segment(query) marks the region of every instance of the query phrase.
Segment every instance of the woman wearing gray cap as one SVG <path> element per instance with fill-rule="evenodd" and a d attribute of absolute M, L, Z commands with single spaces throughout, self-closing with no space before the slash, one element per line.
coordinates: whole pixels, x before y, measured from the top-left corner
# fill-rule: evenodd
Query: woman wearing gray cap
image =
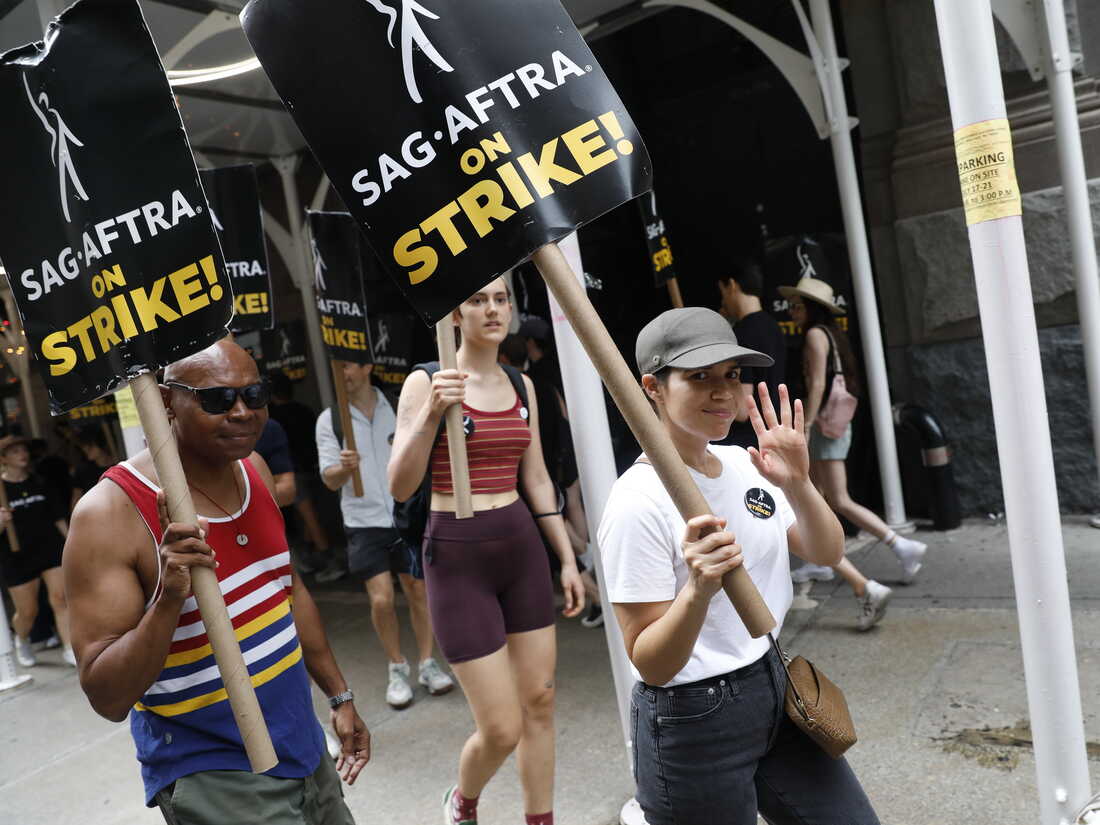
<path fill-rule="evenodd" d="M 835 510 L 860 528 L 877 537 L 891 548 L 902 567 L 902 583 L 912 582 L 921 567 L 927 547 L 924 543 L 899 536 L 874 513 L 856 502 L 849 496 L 845 463 L 853 435 L 850 421 L 838 437 L 830 437 L 822 431 L 821 420 L 834 387 L 834 376 L 841 376 L 851 393 L 858 394 L 858 375 L 854 357 L 846 336 L 836 323 L 836 316 L 842 312 L 835 304 L 833 288 L 821 279 L 805 277 L 794 287 L 779 287 L 779 293 L 788 299 L 791 319 L 806 332 L 803 353 L 803 371 L 806 382 L 806 426 L 811 462 L 811 477 Z M 846 557 L 834 568 L 808 564 L 794 570 L 794 581 L 831 580 L 835 569 L 852 588 L 859 606 L 857 625 L 860 630 L 868 630 L 883 616 L 891 594 L 890 588 L 864 577 Z"/>
<path fill-rule="evenodd" d="M 801 402 L 792 405 L 785 385 L 780 386 L 780 409 L 776 412 L 764 384 L 759 387 L 759 407 L 741 391 L 739 368 L 770 365 L 770 357 L 740 346 L 726 321 L 710 309 L 694 308 L 667 311 L 641 330 L 635 351 L 644 389 L 713 513 L 684 522 L 648 462 L 635 463 L 613 486 L 598 533 L 607 586 L 637 680 L 632 699 L 634 766 L 638 799 L 650 825 L 756 825 L 758 811 L 772 824 L 873 825 L 879 821 L 847 761 L 831 759 L 787 718 L 783 708 L 787 674 L 767 638 L 752 639 L 721 587 L 723 575 L 743 564 L 781 627 L 793 596 L 788 551 L 816 564 L 834 565 L 843 555 L 843 533 L 835 515 L 810 481 Z M 760 447 L 713 446 L 723 438 L 745 402 Z"/>

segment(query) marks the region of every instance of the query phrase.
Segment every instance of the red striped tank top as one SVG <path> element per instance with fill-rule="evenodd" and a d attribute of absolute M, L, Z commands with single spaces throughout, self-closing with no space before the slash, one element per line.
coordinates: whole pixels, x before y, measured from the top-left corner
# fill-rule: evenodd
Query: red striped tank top
<path fill-rule="evenodd" d="M 473 432 L 467 435 L 466 441 L 472 493 L 495 493 L 510 492 L 516 489 L 519 463 L 531 440 L 527 412 L 517 394 L 513 406 L 503 411 L 489 412 L 475 409 L 463 403 L 463 415 L 473 420 Z M 445 428 L 433 449 L 430 465 L 432 474 L 432 491 L 446 494 L 453 493 L 447 434 Z"/>

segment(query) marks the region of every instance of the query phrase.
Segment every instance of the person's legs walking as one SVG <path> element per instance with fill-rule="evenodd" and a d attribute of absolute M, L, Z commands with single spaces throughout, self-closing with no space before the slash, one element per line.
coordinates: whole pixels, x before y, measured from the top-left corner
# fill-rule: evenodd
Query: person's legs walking
<path fill-rule="evenodd" d="M 365 588 L 369 596 L 372 623 L 389 661 L 389 677 L 386 696 L 386 702 L 396 709 L 401 709 L 411 704 L 413 697 L 412 690 L 408 683 L 410 668 L 401 651 L 399 625 L 395 608 L 394 591 L 391 574 L 388 569 L 365 580 Z"/>
<path fill-rule="evenodd" d="M 523 711 L 522 734 L 518 745 L 517 758 L 520 778 L 523 786 L 526 815 L 537 815 L 552 812 L 555 763 L 555 732 L 554 728 L 556 645 L 555 627 L 551 626 L 527 632 L 509 635 L 507 647 L 511 666 Z"/>
<path fill-rule="evenodd" d="M 66 663 L 76 666 L 76 662 L 71 648 L 68 609 L 64 588 L 63 574 L 61 567 L 54 567 L 43 572 L 42 579 L 45 583 L 49 598 L 50 606 L 54 614 L 57 632 L 64 646 L 63 658 Z"/>
<path fill-rule="evenodd" d="M 29 634 L 38 612 L 38 597 L 40 580 L 36 578 L 29 582 L 9 587 L 9 591 L 15 610 L 11 621 L 17 658 L 21 666 L 28 667 L 37 664 L 29 640 Z"/>

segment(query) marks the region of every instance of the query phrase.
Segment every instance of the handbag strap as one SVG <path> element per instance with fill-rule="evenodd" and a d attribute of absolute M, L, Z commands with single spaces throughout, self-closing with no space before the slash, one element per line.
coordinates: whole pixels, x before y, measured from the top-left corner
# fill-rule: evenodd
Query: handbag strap
<path fill-rule="evenodd" d="M 806 705 L 790 672 L 789 665 L 789 660 L 786 654 L 780 647 L 773 633 L 769 632 L 768 636 L 781 662 L 788 677 L 788 685 L 794 697 L 796 707 L 804 719 L 809 720 L 809 715 L 806 709 Z"/>
<path fill-rule="evenodd" d="M 829 340 L 831 353 L 833 362 L 834 375 L 844 375 L 843 367 L 835 341 L 834 337 L 830 329 L 824 325 L 817 326 L 826 334 Z"/>

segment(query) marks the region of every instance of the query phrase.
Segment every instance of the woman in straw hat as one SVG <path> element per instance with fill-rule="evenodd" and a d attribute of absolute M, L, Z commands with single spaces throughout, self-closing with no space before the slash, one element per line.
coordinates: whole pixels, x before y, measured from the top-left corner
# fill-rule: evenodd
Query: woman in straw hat
<path fill-rule="evenodd" d="M 859 376 L 851 346 L 835 319 L 843 312 L 836 304 L 832 287 L 826 281 L 805 276 L 793 287 L 779 287 L 779 293 L 788 299 L 791 318 L 805 332 L 803 367 L 806 389 L 806 411 L 805 422 L 811 461 L 811 476 L 832 508 L 859 527 L 883 541 L 894 551 L 902 568 L 902 582 L 910 583 L 919 571 L 927 548 L 925 544 L 899 536 L 874 513 L 856 502 L 849 496 L 845 463 L 852 437 L 850 420 L 839 437 L 829 437 L 822 432 L 822 415 L 836 384 L 834 377 L 841 376 L 845 388 L 854 396 L 859 395 Z M 852 588 L 859 603 L 858 628 L 866 631 L 882 617 L 891 594 L 890 589 L 864 576 L 845 558 L 831 569 L 814 565 L 805 565 L 792 573 L 795 581 L 831 580 L 835 569 Z"/>

